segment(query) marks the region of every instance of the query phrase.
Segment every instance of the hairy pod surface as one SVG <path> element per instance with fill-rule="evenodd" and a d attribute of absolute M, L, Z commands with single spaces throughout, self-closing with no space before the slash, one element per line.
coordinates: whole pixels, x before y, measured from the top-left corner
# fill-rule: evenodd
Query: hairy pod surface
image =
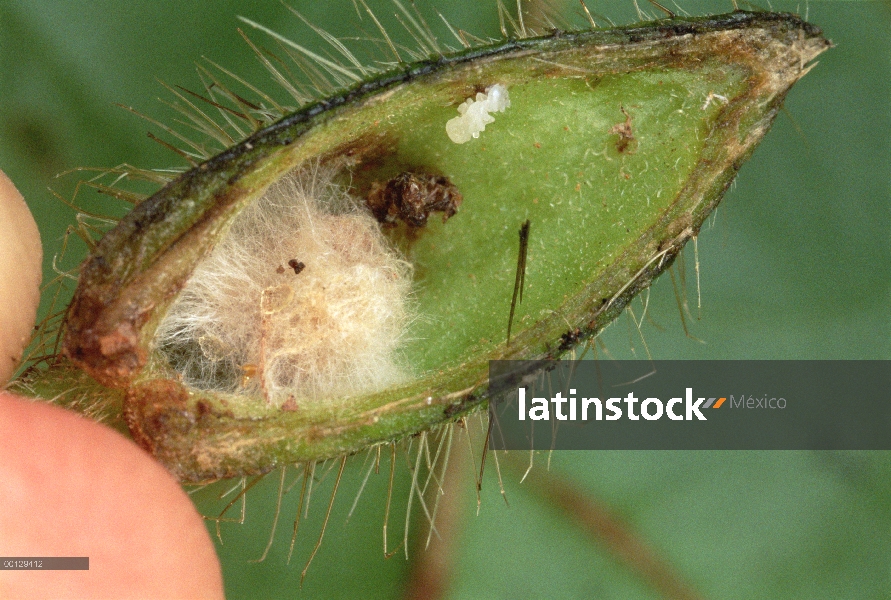
<path fill-rule="evenodd" d="M 791 15 L 738 13 L 716 17 L 660 21 L 643 26 L 516 40 L 403 66 L 306 106 L 189 171 L 140 204 L 106 235 L 85 264 L 65 328 L 64 351 L 70 362 L 56 372 L 85 371 L 84 388 L 112 400 L 112 412 L 121 411 L 134 438 L 186 482 L 269 471 L 278 465 L 338 456 L 413 434 L 477 409 L 485 402 L 489 359 L 557 357 L 600 330 L 667 266 L 715 207 L 739 168 L 768 130 L 789 88 L 808 70 L 808 63 L 829 45 L 818 29 Z M 272 404 L 262 395 L 188 387 L 155 343 L 156 329 L 199 263 L 211 253 L 241 211 L 286 174 L 310 164 L 320 165 L 357 198 L 406 171 L 445 177 L 463 197 L 459 211 L 445 222 L 432 217 L 423 230 L 403 237 L 384 231 L 411 265 L 417 314 L 399 347 L 410 376 L 403 382 L 375 392 L 316 402 L 297 397 L 294 404 Z M 498 83 L 509 90 L 510 106 L 476 138 L 458 145 L 446 135 L 446 124 L 464 100 Z M 517 259 L 517 230 L 528 220 L 531 226 L 522 305 L 518 305 L 509 342 L 506 337 Z"/>

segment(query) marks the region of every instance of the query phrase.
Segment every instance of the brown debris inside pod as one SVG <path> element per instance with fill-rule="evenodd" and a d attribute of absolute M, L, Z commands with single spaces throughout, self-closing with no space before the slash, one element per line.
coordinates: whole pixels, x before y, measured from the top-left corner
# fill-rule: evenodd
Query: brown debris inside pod
<path fill-rule="evenodd" d="M 289 267 L 294 270 L 294 273 L 299 275 L 306 267 L 305 263 L 301 262 L 296 259 L 292 259 L 287 262 Z"/>
<path fill-rule="evenodd" d="M 463 199 L 456 186 L 447 177 L 421 173 L 403 172 L 385 183 L 374 182 L 367 197 L 367 204 L 373 215 L 380 223 L 389 226 L 396 226 L 399 219 L 412 228 L 421 228 L 426 226 L 428 218 L 432 212 L 443 212 L 443 223 L 455 215 Z"/>

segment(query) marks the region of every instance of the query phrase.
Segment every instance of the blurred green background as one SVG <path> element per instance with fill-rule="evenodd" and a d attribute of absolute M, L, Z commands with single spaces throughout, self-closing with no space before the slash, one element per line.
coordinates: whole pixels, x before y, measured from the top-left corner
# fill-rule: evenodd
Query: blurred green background
<path fill-rule="evenodd" d="M 670 279 L 663 276 L 653 288 L 644 333 L 653 358 L 736 359 L 891 359 L 891 5 L 887 2 L 773 2 L 773 9 L 806 12 L 836 44 L 789 94 L 786 108 L 699 238 L 702 308 L 697 310 L 692 246 L 686 250 L 687 295 L 691 305 L 690 338 L 683 332 Z M 707 598 L 891 598 L 891 457 L 888 453 L 728 452 L 577 452 L 554 454 L 550 470 L 605 503 Z M 199 1 L 0 0 L 0 166 L 23 192 L 37 218 L 44 242 L 46 279 L 74 213 L 47 192 L 47 186 L 70 198 L 76 178 L 53 179 L 55 174 L 74 167 L 130 164 L 157 169 L 176 162 L 176 157 L 145 137 L 151 125 L 112 105 L 119 102 L 168 121 L 173 113 L 154 98 L 170 96 L 154 79 L 198 89 L 194 62 L 204 55 L 266 88 L 269 78 L 237 34 L 235 15 L 244 15 L 316 48 L 322 45 L 280 2 L 252 0 Z M 549 502 L 528 492 L 513 473 L 504 474 L 509 508 L 501 501 L 493 468 L 488 468 L 478 517 L 472 478 L 445 489 L 457 512 L 433 537 L 430 547 L 448 548 L 451 598 L 652 598 L 657 594 Z M 345 519 L 368 467 L 359 459 L 349 462 L 323 543 L 301 590 L 299 573 L 317 538 L 337 467 L 318 484 L 290 566 L 286 562 L 297 491 L 285 496 L 279 530 L 266 561 L 257 564 L 270 532 L 278 490 L 277 476 L 265 479 L 249 494 L 245 524 L 223 524 L 220 550 L 229 597 L 393 598 L 404 593 L 412 566 L 401 551 L 387 560 L 382 553 L 381 529 L 387 496 L 387 460 L 370 479 L 348 524 Z M 351 0 L 326 3 L 293 0 L 290 4 L 326 30 L 345 38 L 375 33 L 367 15 L 361 21 Z M 482 36 L 498 36 L 495 2 L 453 1 L 438 6 L 455 26 Z M 646 357 L 635 327 L 624 315 L 600 337 L 614 357 Z M 390 548 L 400 542 L 410 481 L 403 459 L 393 491 Z M 634 20 L 634 5 L 628 2 L 588 2 L 591 9 L 620 23 Z M 87 190 L 78 201 L 90 209 L 120 215 L 120 206 Z M 730 3 L 677 2 L 693 14 L 732 8 Z M 372 6 L 394 32 L 393 5 L 376 1 Z M 209 490 L 195 493 L 203 511 L 220 510 Z M 85 251 L 70 251 L 63 264 L 74 266 Z M 565 9 L 579 22 L 577 2 L 565 2 Z M 417 522 L 413 528 L 423 541 L 427 527 Z M 434 27 L 435 14 L 422 4 Z"/>

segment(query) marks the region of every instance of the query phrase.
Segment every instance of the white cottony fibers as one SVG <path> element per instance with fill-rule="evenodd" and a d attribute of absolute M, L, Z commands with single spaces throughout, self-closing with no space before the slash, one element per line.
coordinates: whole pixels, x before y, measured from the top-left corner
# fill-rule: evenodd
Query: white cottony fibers
<path fill-rule="evenodd" d="M 271 187 L 265 196 L 243 211 L 209 257 L 198 266 L 158 329 L 155 344 L 190 386 L 239 393 L 262 393 L 276 405 L 290 399 L 321 399 L 374 391 L 400 380 L 405 375 L 397 360 L 397 348 L 410 317 L 408 307 L 412 267 L 392 250 L 381 233 L 378 223 L 319 167 L 302 170 Z"/>
<path fill-rule="evenodd" d="M 449 120 L 446 125 L 446 131 L 452 142 L 462 144 L 473 138 L 478 138 L 481 131 L 485 129 L 486 124 L 494 122 L 494 118 L 488 113 L 497 111 L 504 112 L 510 105 L 510 98 L 506 87 L 500 83 L 486 88 L 486 93 L 477 93 L 475 100 L 469 98 L 458 107 L 459 116 Z"/>

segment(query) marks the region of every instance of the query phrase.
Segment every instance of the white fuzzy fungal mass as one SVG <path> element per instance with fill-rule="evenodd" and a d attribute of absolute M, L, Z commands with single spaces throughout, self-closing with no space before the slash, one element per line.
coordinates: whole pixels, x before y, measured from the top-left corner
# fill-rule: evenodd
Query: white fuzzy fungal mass
<path fill-rule="evenodd" d="M 375 391 L 405 378 L 396 351 L 410 318 L 409 299 L 412 269 L 383 238 L 378 223 L 319 167 L 302 170 L 271 187 L 265 196 L 241 212 L 232 225 L 231 230 L 194 272 L 158 329 L 154 344 L 189 386 L 239 394 L 262 394 L 272 404 L 280 404 L 293 397 L 296 401 L 339 397 Z"/>
<path fill-rule="evenodd" d="M 486 124 L 494 122 L 494 118 L 488 113 L 493 112 L 504 112 L 510 105 L 510 98 L 506 87 L 501 84 L 496 84 L 486 88 L 486 93 L 477 93 L 475 99 L 469 98 L 458 107 L 459 116 L 449 120 L 446 125 L 446 131 L 451 141 L 460 144 L 466 143 L 472 138 L 478 138 L 480 134 L 485 128 Z"/>

